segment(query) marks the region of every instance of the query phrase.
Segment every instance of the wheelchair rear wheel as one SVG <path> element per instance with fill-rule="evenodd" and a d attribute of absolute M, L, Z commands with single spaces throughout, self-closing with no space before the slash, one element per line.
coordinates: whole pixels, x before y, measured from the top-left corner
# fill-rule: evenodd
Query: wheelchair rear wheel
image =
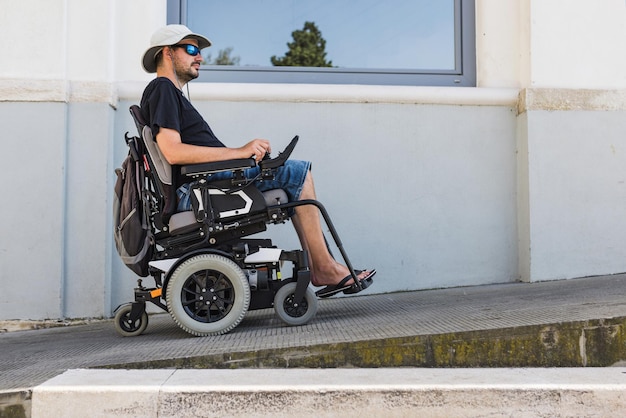
<path fill-rule="evenodd" d="M 282 321 L 291 326 L 303 325 L 309 322 L 316 314 L 318 305 L 318 301 L 316 296 L 312 289 L 308 288 L 302 301 L 296 304 L 294 300 L 297 282 L 291 282 L 281 287 L 276 294 L 274 298 L 274 308 L 277 315 Z"/>
<path fill-rule="evenodd" d="M 238 265 L 228 258 L 220 255 L 212 254 L 201 254 L 191 257 L 176 268 L 168 282 L 166 295 L 168 311 L 176 323 L 188 333 L 198 336 L 216 335 L 227 333 L 239 324 L 247 312 L 250 301 L 250 288 L 245 274 Z"/>

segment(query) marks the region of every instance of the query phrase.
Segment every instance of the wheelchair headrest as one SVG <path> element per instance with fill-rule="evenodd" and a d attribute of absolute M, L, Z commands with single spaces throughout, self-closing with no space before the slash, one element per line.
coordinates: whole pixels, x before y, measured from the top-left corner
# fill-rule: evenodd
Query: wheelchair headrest
<path fill-rule="evenodd" d="M 144 119 L 142 114 L 141 113 L 141 109 L 140 107 L 136 105 L 132 105 L 129 110 L 138 130 L 139 134 L 141 134 L 143 130 L 143 127 L 147 125 L 148 124 Z"/>

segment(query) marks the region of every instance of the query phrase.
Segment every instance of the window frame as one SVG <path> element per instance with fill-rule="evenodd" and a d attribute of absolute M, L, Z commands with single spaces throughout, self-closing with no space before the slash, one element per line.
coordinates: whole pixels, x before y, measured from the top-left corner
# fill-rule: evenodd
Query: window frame
<path fill-rule="evenodd" d="M 389 85 L 438 86 L 453 86 L 476 87 L 475 0 L 454 0 L 455 20 L 455 68 L 451 70 L 418 70 L 329 68 L 297 67 L 258 67 L 202 65 L 198 81 L 205 82 L 240 83 L 282 83 L 305 84 L 344 84 Z M 167 0 L 167 24 L 187 24 L 187 0 Z"/>

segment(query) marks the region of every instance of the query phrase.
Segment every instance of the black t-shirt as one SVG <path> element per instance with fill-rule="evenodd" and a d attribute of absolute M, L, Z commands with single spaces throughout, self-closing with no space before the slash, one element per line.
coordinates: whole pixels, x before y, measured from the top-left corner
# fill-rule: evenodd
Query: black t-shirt
<path fill-rule="evenodd" d="M 207 123 L 189 101 L 184 97 L 182 93 L 168 78 L 158 77 L 149 83 L 144 92 L 140 104 L 142 115 L 151 128 L 155 139 L 161 127 L 175 130 L 179 132 L 183 143 L 202 146 L 221 147 L 225 146 L 215 135 Z M 173 167 L 176 187 L 186 180 L 180 178 L 177 167 Z"/>

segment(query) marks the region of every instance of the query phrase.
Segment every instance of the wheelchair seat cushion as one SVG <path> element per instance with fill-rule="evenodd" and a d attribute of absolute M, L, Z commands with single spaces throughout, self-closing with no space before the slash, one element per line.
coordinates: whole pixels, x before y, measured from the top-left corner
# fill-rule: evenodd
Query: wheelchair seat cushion
<path fill-rule="evenodd" d="M 288 203 L 288 197 L 286 193 L 283 189 L 271 189 L 262 193 L 265 199 L 266 206 L 275 206 L 275 205 Z"/>
<path fill-rule="evenodd" d="M 193 211 L 182 211 L 184 212 L 179 212 L 172 215 L 169 221 L 170 234 L 175 235 L 181 234 L 192 231 L 196 229 L 200 226 Z"/>

